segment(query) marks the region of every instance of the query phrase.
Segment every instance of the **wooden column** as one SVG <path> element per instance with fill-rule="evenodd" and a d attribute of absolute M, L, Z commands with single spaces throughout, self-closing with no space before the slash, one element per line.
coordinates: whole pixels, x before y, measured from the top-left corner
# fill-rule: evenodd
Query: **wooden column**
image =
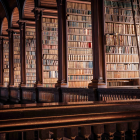
<path fill-rule="evenodd" d="M 69 138 L 67 139 L 75 140 L 76 136 L 78 136 L 78 127 L 72 127 L 70 128 L 64 128 L 64 137 Z"/>
<path fill-rule="evenodd" d="M 126 123 L 121 123 L 117 124 L 117 131 L 120 132 L 120 140 L 125 140 L 125 133 L 128 129 L 128 124 Z"/>
<path fill-rule="evenodd" d="M 130 122 L 128 125 L 130 131 L 131 129 L 132 140 L 136 140 L 136 131 L 138 130 L 139 126 L 139 122 Z"/>
<path fill-rule="evenodd" d="M 102 0 L 92 0 L 91 3 L 92 22 L 92 38 L 93 58 L 93 78 L 92 83 L 89 84 L 89 88 L 104 88 L 106 87 L 105 72 L 105 60 L 104 43 L 104 9 L 103 11 L 104 5 L 104 1 Z"/>
<path fill-rule="evenodd" d="M 105 133 L 109 135 L 109 140 L 113 140 L 114 138 L 114 134 L 116 131 L 116 124 L 106 124 L 104 130 Z"/>
<path fill-rule="evenodd" d="M 81 136 L 85 138 L 83 139 L 89 139 L 89 137 L 91 134 L 91 126 L 85 126 L 81 127 L 80 137 Z"/>
<path fill-rule="evenodd" d="M 13 31 L 12 30 L 8 30 L 9 42 L 9 86 L 12 87 L 14 86 L 14 56 L 13 43 Z"/>
<path fill-rule="evenodd" d="M 3 86 L 3 39 L 4 38 L 0 39 L 0 87 Z"/>
<path fill-rule="evenodd" d="M 20 55 L 21 69 L 21 87 L 27 86 L 26 85 L 26 49 L 25 44 L 26 46 L 25 41 L 25 34 L 26 30 L 25 26 L 26 28 L 26 23 L 24 22 L 19 22 L 20 32 Z"/>
<path fill-rule="evenodd" d="M 43 75 L 42 66 L 42 11 L 36 10 L 35 9 L 35 13 L 36 29 L 36 81 L 37 87 L 40 86 L 38 87 L 42 86 L 43 82 L 43 77 L 42 73 Z"/>
<path fill-rule="evenodd" d="M 66 43 L 67 39 L 66 34 L 66 10 L 65 3 L 66 5 L 66 0 L 57 0 L 58 14 L 58 82 L 56 83 L 56 87 L 66 87 L 67 85 L 67 50 Z"/>
<path fill-rule="evenodd" d="M 104 125 L 95 125 L 97 126 L 93 126 L 93 132 L 96 136 L 95 140 L 96 139 L 97 140 L 101 140 L 102 139 L 102 135 L 104 132 Z"/>

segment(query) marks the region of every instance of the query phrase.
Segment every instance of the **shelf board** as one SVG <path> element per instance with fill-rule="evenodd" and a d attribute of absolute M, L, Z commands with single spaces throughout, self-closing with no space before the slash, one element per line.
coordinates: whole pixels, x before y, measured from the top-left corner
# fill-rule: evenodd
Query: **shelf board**
<path fill-rule="evenodd" d="M 122 24 L 120 23 L 125 24 L 133 24 L 133 25 L 135 24 L 131 22 L 127 22 L 115 21 L 106 21 L 104 22 L 111 23 L 118 23 Z M 136 25 L 139 25 L 140 23 L 136 23 Z"/>
<path fill-rule="evenodd" d="M 93 24 L 91 22 L 93 21 L 85 21 L 73 20 L 67 20 L 67 22 L 71 21 L 74 22 L 87 23 Z"/>
<path fill-rule="evenodd" d="M 116 79 L 116 80 L 119 79 L 127 79 L 125 80 L 130 79 L 140 79 L 140 78 L 107 78 L 107 80 Z"/>
<path fill-rule="evenodd" d="M 136 72 L 140 70 L 138 70 L 107 70 L 107 72 Z"/>
<path fill-rule="evenodd" d="M 91 49 L 93 48 L 89 48 L 79 47 L 69 47 L 67 48 L 76 49 Z"/>
<path fill-rule="evenodd" d="M 87 43 L 85 42 L 89 43 L 88 42 L 92 43 L 92 41 L 82 41 L 78 40 L 80 41 L 74 40 L 66 40 L 69 42 L 83 42 Z"/>
<path fill-rule="evenodd" d="M 139 64 L 139 62 L 105 62 L 108 64 Z"/>
<path fill-rule="evenodd" d="M 105 45 L 107 48 L 107 46 L 112 47 L 136 47 L 138 46 L 134 46 L 122 45 L 124 46 L 118 45 Z"/>
<path fill-rule="evenodd" d="M 93 76 L 93 74 L 68 74 L 68 76 Z"/>
<path fill-rule="evenodd" d="M 68 28 L 76 29 L 74 28 L 79 29 L 92 29 L 92 27 L 86 27 L 88 28 L 82 27 L 72 27 L 68 26 Z"/>
<path fill-rule="evenodd" d="M 123 53 L 125 54 L 117 53 L 106 53 L 106 55 L 139 55 L 137 54 L 131 54 Z"/>
<path fill-rule="evenodd" d="M 91 36 L 92 38 L 92 35 L 79 34 L 75 33 L 69 33 L 66 35 L 78 35 L 87 36 Z"/>
<path fill-rule="evenodd" d="M 68 60 L 68 62 L 92 62 L 94 60 Z"/>
<path fill-rule="evenodd" d="M 69 69 L 76 70 L 74 69 L 78 70 L 76 69 L 83 70 L 93 70 L 93 68 L 67 68 Z"/>

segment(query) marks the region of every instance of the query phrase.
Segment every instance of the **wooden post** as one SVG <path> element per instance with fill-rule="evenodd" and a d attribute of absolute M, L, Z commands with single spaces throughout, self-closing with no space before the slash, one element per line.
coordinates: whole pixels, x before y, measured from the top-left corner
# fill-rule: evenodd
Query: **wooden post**
<path fill-rule="evenodd" d="M 42 85 L 43 83 L 43 77 L 42 73 L 43 75 L 42 66 L 42 11 L 36 10 L 35 9 L 35 13 L 36 29 L 36 81 L 37 87 L 44 86 Z"/>
<path fill-rule="evenodd" d="M 104 132 L 104 125 L 97 125 L 93 126 L 93 132 L 96 136 L 96 140 L 101 140 L 102 139 L 102 135 Z"/>
<path fill-rule="evenodd" d="M 127 124 L 129 125 L 128 126 L 131 131 L 132 139 L 132 140 L 136 140 L 136 131 L 138 130 L 139 126 L 139 122 L 131 122 Z"/>
<path fill-rule="evenodd" d="M 66 34 L 66 8 L 65 6 L 66 0 L 57 0 L 58 14 L 58 82 L 56 83 L 56 87 L 67 87 L 67 53 L 66 40 L 67 42 L 66 37 L 67 39 Z"/>
<path fill-rule="evenodd" d="M 13 43 L 13 31 L 12 30 L 8 30 L 9 42 L 9 86 L 12 87 L 14 86 L 14 56 Z"/>
<path fill-rule="evenodd" d="M 4 38 L 0 39 L 0 87 L 3 86 L 3 39 Z"/>
<path fill-rule="evenodd" d="M 103 11 L 104 5 L 102 4 L 104 4 L 103 0 L 93 0 L 91 1 L 91 5 L 92 21 L 92 38 L 93 58 L 93 78 L 92 83 L 89 84 L 89 88 L 106 88 L 105 71 L 105 61 L 104 56 L 105 58 L 104 47 L 104 9 Z"/>
<path fill-rule="evenodd" d="M 20 55 L 21 69 L 21 87 L 27 86 L 26 85 L 26 54 L 25 39 L 25 33 L 26 29 L 25 26 L 26 28 L 26 23 L 24 22 L 19 22 L 20 32 Z"/>

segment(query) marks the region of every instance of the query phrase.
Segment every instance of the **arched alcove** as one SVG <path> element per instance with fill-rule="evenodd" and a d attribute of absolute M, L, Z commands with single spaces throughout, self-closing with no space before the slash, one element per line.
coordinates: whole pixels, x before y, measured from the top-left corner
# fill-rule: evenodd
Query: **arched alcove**
<path fill-rule="evenodd" d="M 2 35 L 8 35 L 8 32 L 6 31 L 8 28 L 8 21 L 6 17 L 5 16 L 2 22 Z"/>
<path fill-rule="evenodd" d="M 18 23 L 17 22 L 19 19 L 19 11 L 17 7 L 15 7 L 12 14 L 12 27 L 19 27 Z"/>

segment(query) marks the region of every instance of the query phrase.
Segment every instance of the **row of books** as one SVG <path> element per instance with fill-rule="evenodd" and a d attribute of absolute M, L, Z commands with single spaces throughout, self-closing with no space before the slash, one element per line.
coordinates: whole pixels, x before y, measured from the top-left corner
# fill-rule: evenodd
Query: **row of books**
<path fill-rule="evenodd" d="M 91 5 L 89 4 L 81 3 L 71 2 L 67 2 L 67 9 L 71 8 L 72 9 L 76 9 L 81 10 L 79 9 L 84 10 L 91 10 Z"/>
<path fill-rule="evenodd" d="M 58 19 L 56 18 L 49 18 L 45 17 L 47 18 L 43 17 L 42 20 L 43 23 L 56 23 L 57 24 L 58 23 Z"/>
<path fill-rule="evenodd" d="M 34 76 L 30 77 L 26 77 L 27 80 L 36 80 L 36 77 L 32 77 Z"/>
<path fill-rule="evenodd" d="M 19 77 L 20 79 L 20 70 L 18 71 L 14 71 L 15 78 Z"/>
<path fill-rule="evenodd" d="M 17 46 L 20 46 L 20 42 L 16 41 L 15 42 L 15 38 L 14 41 L 13 45 L 15 46 L 15 50 L 18 49 L 20 48 Z M 17 40 L 17 39 L 16 38 L 16 40 Z"/>
<path fill-rule="evenodd" d="M 75 74 L 80 75 L 92 75 L 93 74 L 93 70 L 91 69 L 75 69 L 73 70 L 69 69 L 68 71 L 68 75 L 77 75 Z"/>
<path fill-rule="evenodd" d="M 109 63 L 129 63 L 134 62 L 135 63 L 139 63 L 139 59 L 138 55 L 106 55 L 106 62 Z"/>
<path fill-rule="evenodd" d="M 35 69 L 36 68 L 36 64 L 26 64 L 26 68 L 34 68 Z"/>
<path fill-rule="evenodd" d="M 26 69 L 26 72 L 32 73 L 32 74 L 36 73 L 36 69 Z"/>
<path fill-rule="evenodd" d="M 3 52 L 4 66 L 4 86 L 8 86 L 9 84 L 9 42 L 4 40 L 3 45 Z"/>
<path fill-rule="evenodd" d="M 132 71 L 130 70 L 139 70 L 139 65 L 137 64 L 107 64 L 106 66 L 106 70 L 118 70 L 123 71 L 128 70 Z"/>
<path fill-rule="evenodd" d="M 58 40 L 58 37 L 56 36 L 43 36 L 42 39 L 44 40 Z M 47 41 L 45 41 L 45 42 L 46 42 Z"/>
<path fill-rule="evenodd" d="M 36 47 L 29 47 L 25 49 L 27 50 L 25 51 L 34 51 L 35 52 L 36 51 Z"/>
<path fill-rule="evenodd" d="M 68 83 L 68 87 L 73 88 L 87 88 L 89 83 L 92 81 L 88 81 L 84 82 L 86 81 L 82 82 L 84 81 L 72 82 L 69 81 Z M 92 79 L 91 78 L 91 80 L 92 80 Z"/>
<path fill-rule="evenodd" d="M 81 68 L 79 69 L 83 68 L 88 69 L 89 68 L 93 68 L 93 62 L 69 62 L 68 64 L 68 68 L 79 68 L 77 69 Z"/>
<path fill-rule="evenodd" d="M 92 55 L 92 49 L 87 49 L 79 48 L 81 49 L 77 48 L 76 49 L 72 48 L 69 48 L 68 51 L 69 54 L 78 54 L 76 55 L 88 54 Z"/>
<path fill-rule="evenodd" d="M 31 35 L 35 36 L 37 34 L 33 31 L 26 31 L 26 35 L 29 36 L 27 35 Z"/>
<path fill-rule="evenodd" d="M 43 50 L 43 54 L 45 50 L 43 49 L 56 49 L 57 50 L 58 49 L 58 45 L 45 45 L 43 44 L 42 46 Z"/>
<path fill-rule="evenodd" d="M 114 78 L 125 78 L 123 79 L 127 78 L 131 78 L 129 79 L 134 78 L 139 78 L 139 72 L 137 71 L 132 72 L 134 71 L 130 72 L 107 72 L 107 79 Z"/>
<path fill-rule="evenodd" d="M 26 41 L 27 50 L 29 50 L 28 47 L 36 47 L 36 45 L 34 41 L 30 43 L 29 42 L 27 43 Z"/>
<path fill-rule="evenodd" d="M 58 62 L 56 65 L 52 66 L 43 66 L 43 70 L 45 71 L 49 70 L 47 71 L 54 71 L 52 70 L 57 71 L 58 69 Z"/>
<path fill-rule="evenodd" d="M 77 55 L 69 54 L 68 56 L 68 60 L 72 61 L 70 60 L 74 61 L 78 60 L 76 61 L 82 61 L 80 60 L 85 61 L 92 61 L 93 60 L 93 56 L 91 54 L 89 55 L 85 54 L 87 55 Z"/>
<path fill-rule="evenodd" d="M 67 8 L 67 13 L 69 14 L 73 13 L 71 14 L 79 14 L 82 15 L 80 14 L 85 15 L 91 15 L 91 10 L 83 10 L 75 9 Z"/>
<path fill-rule="evenodd" d="M 50 49 L 46 49 L 48 50 L 43 50 L 43 54 L 56 54 L 57 55 L 58 54 L 58 50 Z"/>
<path fill-rule="evenodd" d="M 63 101 L 66 102 L 79 102 L 88 101 L 88 95 L 87 94 L 83 94 L 69 93 L 63 93 Z"/>
<path fill-rule="evenodd" d="M 92 43 L 90 42 L 68 42 L 67 45 L 68 43 L 68 47 L 75 48 L 92 48 Z"/>
<path fill-rule="evenodd" d="M 36 59 L 36 55 L 26 55 L 26 59 L 31 60 L 35 60 Z"/>
<path fill-rule="evenodd" d="M 68 75 L 68 80 L 71 81 L 90 81 L 93 77 L 94 76 L 81 75 L 70 75 L 69 77 Z"/>
<path fill-rule="evenodd" d="M 127 35 L 128 36 L 124 35 L 108 35 L 107 33 L 106 38 L 106 45 L 113 45 L 111 46 L 116 45 L 125 46 L 123 45 L 128 46 L 137 46 L 136 37 L 135 36 L 131 36 Z M 138 39 L 139 41 L 139 38 Z"/>
<path fill-rule="evenodd" d="M 42 40 L 42 43 L 46 45 L 58 45 L 58 40 Z"/>
<path fill-rule="evenodd" d="M 43 79 L 43 83 L 46 84 L 52 84 L 53 82 L 53 84 L 57 83 L 57 79 L 58 81 L 57 77 L 56 79 L 54 78 L 50 78 L 48 79 Z"/>
<path fill-rule="evenodd" d="M 119 16 L 106 14 L 105 17 L 106 20 L 105 21 L 110 22 L 114 21 L 112 22 L 124 22 L 129 23 L 127 22 L 132 23 L 134 23 L 133 17 L 129 16 Z M 136 23 L 139 23 L 139 21 L 140 23 L 139 18 L 136 17 L 135 20 Z"/>
<path fill-rule="evenodd" d="M 26 63 L 29 64 L 36 64 L 36 60 L 26 60 Z"/>
<path fill-rule="evenodd" d="M 26 55 L 36 55 L 36 52 L 34 51 L 26 51 Z"/>
<path fill-rule="evenodd" d="M 36 77 L 36 73 L 32 73 L 30 72 L 28 73 L 27 71 L 26 76 L 32 76 Z"/>
<path fill-rule="evenodd" d="M 49 65 L 54 65 L 54 66 L 58 65 L 58 61 L 54 60 L 49 60 L 43 59 L 43 65 L 46 65 L 44 66 Z"/>
<path fill-rule="evenodd" d="M 106 53 L 113 53 L 126 54 L 138 54 L 138 50 L 137 47 L 118 47 L 106 46 Z"/>
<path fill-rule="evenodd" d="M 8 69 L 4 69 L 4 74 L 7 73 L 5 74 L 9 73 L 9 67 Z"/>
<path fill-rule="evenodd" d="M 71 20 L 80 21 L 84 21 L 91 22 L 91 17 L 90 16 L 86 16 L 74 15 L 68 15 L 67 18 L 67 20 Z"/>
<path fill-rule="evenodd" d="M 14 61 L 12 62 L 16 63 L 20 63 L 20 59 L 14 59 Z"/>
<path fill-rule="evenodd" d="M 88 35 L 92 35 L 92 30 L 90 29 L 74 29 L 68 28 L 68 34 L 75 34 Z"/>
<path fill-rule="evenodd" d="M 36 83 L 36 80 L 27 80 L 27 76 L 26 79 L 26 83 L 28 84 L 32 84 L 32 85 Z"/>
<path fill-rule="evenodd" d="M 76 35 L 68 35 L 68 41 L 87 41 L 91 42 L 92 40 L 92 36 L 88 36 Z"/>
<path fill-rule="evenodd" d="M 44 79 L 53 78 L 58 78 L 58 71 L 47 71 L 49 72 L 45 72 L 43 73 L 43 77 Z"/>
<path fill-rule="evenodd" d="M 55 94 L 51 93 L 40 91 L 39 94 L 39 100 L 46 102 L 54 102 L 54 95 Z"/>
<path fill-rule="evenodd" d="M 58 36 L 58 31 L 42 31 L 42 35 L 45 36 L 43 35 L 52 36 Z"/>
<path fill-rule="evenodd" d="M 58 65 L 58 61 L 54 60 L 43 60 L 43 65 L 46 65 L 45 68 L 45 70 L 47 65 L 51 66 L 50 65 L 54 66 Z"/>
<path fill-rule="evenodd" d="M 43 57 L 43 59 L 49 59 L 54 60 L 58 60 L 58 55 L 52 55 L 44 54 Z"/>
<path fill-rule="evenodd" d="M 42 29 L 42 30 L 49 31 L 58 31 L 58 27 L 47 27 L 43 26 Z"/>
<path fill-rule="evenodd" d="M 132 24 L 125 24 L 111 23 L 105 23 L 105 33 L 112 33 L 127 34 L 134 34 L 135 35 L 134 25 Z M 138 24 L 137 26 L 136 24 L 137 34 L 140 34 L 140 27 Z"/>
<path fill-rule="evenodd" d="M 58 28 L 58 24 L 52 23 L 42 23 L 42 27 L 44 28 L 51 27 Z"/>
<path fill-rule="evenodd" d="M 72 27 L 81 28 L 90 28 L 91 29 L 92 28 L 92 24 L 91 23 L 87 23 L 77 22 L 79 21 L 76 22 L 72 21 L 68 21 L 68 27 Z"/>
<path fill-rule="evenodd" d="M 117 8 L 105 7 L 105 14 L 119 15 L 128 16 L 133 16 L 132 11 L 133 10 L 123 9 Z M 138 10 L 135 10 L 135 14 L 136 16 L 139 15 Z"/>
<path fill-rule="evenodd" d="M 117 81 L 116 79 L 116 83 L 113 79 L 112 82 L 110 79 L 108 83 L 107 81 L 107 86 L 130 86 L 134 85 L 133 83 L 135 82 L 135 86 L 136 85 L 138 85 L 138 82 L 136 82 L 134 80 L 132 81 L 125 81 L 127 80 L 123 81 L 119 81 L 121 80 Z"/>
<path fill-rule="evenodd" d="M 129 2 L 121 1 L 113 1 L 105 0 L 105 2 L 104 0 L 105 6 L 118 8 L 122 8 L 131 9 L 132 7 L 130 0 Z M 137 3 L 133 3 L 133 6 L 135 9 L 138 8 L 137 5 Z"/>
<path fill-rule="evenodd" d="M 34 82 L 33 84 L 29 83 L 26 83 L 26 87 L 34 87 Z"/>
<path fill-rule="evenodd" d="M 22 94 L 23 98 L 22 96 L 23 99 L 31 100 L 33 97 L 33 92 L 29 91 L 23 91 Z"/>
<path fill-rule="evenodd" d="M 49 84 L 43 84 L 43 87 L 55 88 L 55 84 L 53 83 Z"/>

